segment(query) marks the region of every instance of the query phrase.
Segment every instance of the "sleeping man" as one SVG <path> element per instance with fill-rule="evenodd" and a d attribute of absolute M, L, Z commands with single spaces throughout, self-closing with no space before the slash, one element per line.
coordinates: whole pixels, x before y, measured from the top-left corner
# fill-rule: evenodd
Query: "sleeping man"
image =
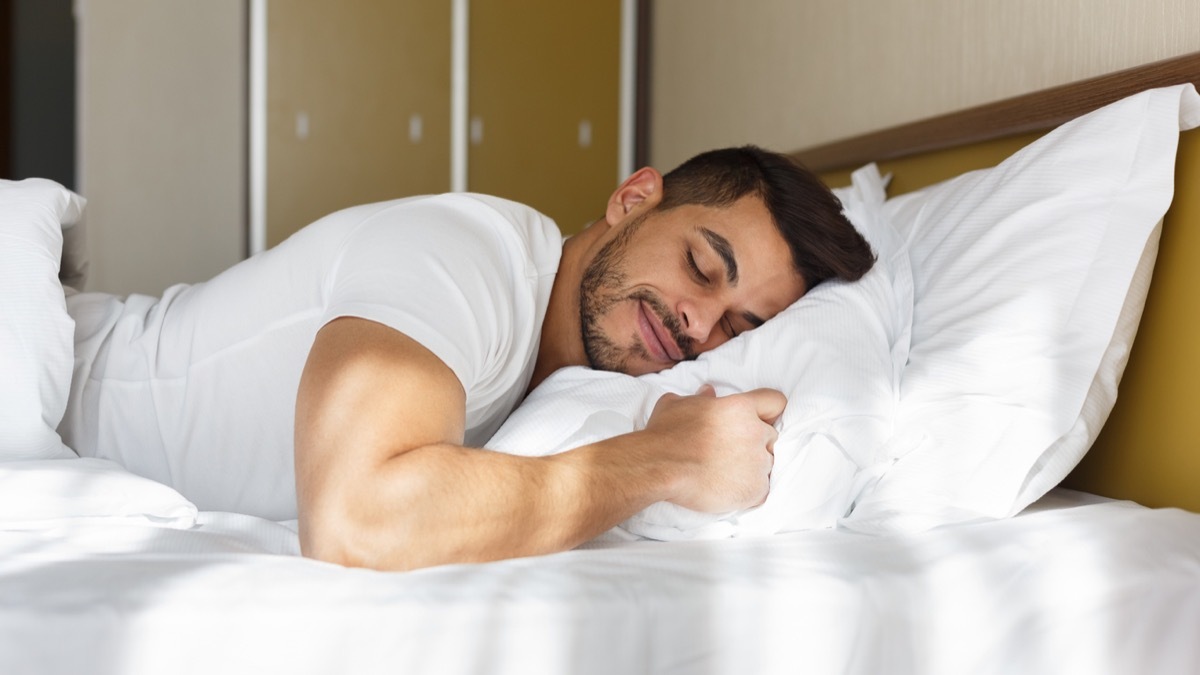
<path fill-rule="evenodd" d="M 79 455 L 106 458 L 174 487 L 204 510 L 236 511 L 278 520 L 298 518 L 302 552 L 308 556 L 347 565 L 394 569 L 537 554 L 573 548 L 653 503 L 666 500 L 700 511 L 726 511 L 761 504 L 768 490 L 775 420 L 786 404 L 779 391 L 759 390 L 717 398 L 709 390 L 661 399 L 644 429 L 548 457 L 521 457 L 478 449 L 531 389 L 560 367 L 579 365 L 637 375 L 666 369 L 755 328 L 827 278 L 858 279 L 874 264 L 870 247 L 843 216 L 837 199 L 817 179 L 783 156 L 748 146 L 700 154 L 666 175 L 643 167 L 614 190 L 600 219 L 564 242 L 553 222 L 530 208 L 496 198 L 465 194 L 419 197 L 349 208 L 319 220 L 273 249 L 230 268 L 206 283 L 171 287 L 159 298 L 79 293 L 66 301 L 75 326 L 76 368 L 60 434 Z"/>

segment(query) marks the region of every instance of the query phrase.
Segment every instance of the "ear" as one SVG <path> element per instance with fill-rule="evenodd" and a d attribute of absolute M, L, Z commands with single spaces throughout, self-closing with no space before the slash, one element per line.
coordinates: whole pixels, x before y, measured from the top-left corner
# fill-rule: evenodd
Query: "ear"
<path fill-rule="evenodd" d="M 611 196 L 608 202 L 606 213 L 606 221 L 611 226 L 618 226 L 630 219 L 631 214 L 635 216 L 655 207 L 662 199 L 663 176 L 659 171 L 651 167 L 645 167 L 635 172 L 624 181 Z"/>

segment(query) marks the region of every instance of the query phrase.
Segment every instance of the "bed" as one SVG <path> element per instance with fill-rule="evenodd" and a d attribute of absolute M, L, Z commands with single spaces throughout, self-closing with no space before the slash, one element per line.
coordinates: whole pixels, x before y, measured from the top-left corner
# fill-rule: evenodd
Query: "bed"
<path fill-rule="evenodd" d="M 1048 425 L 1053 451 L 1036 445 L 1013 470 L 1014 451 L 947 475 L 925 433 L 897 433 L 905 388 L 923 381 L 905 367 L 927 357 L 922 303 L 922 259 L 897 238 L 894 252 L 874 233 L 886 293 L 861 300 L 867 309 L 908 289 L 909 314 L 888 315 L 878 380 L 861 379 L 820 403 L 793 404 L 818 419 L 795 437 L 829 444 L 828 462 L 807 463 L 791 485 L 773 482 L 773 510 L 698 521 L 668 510 L 646 514 L 575 550 L 539 557 L 393 573 L 346 568 L 299 558 L 295 523 L 198 509 L 175 493 L 99 460 L 57 459 L 0 463 L 0 673 L 350 672 L 355 673 L 1190 673 L 1200 668 L 1200 434 L 1193 408 L 1200 402 L 1200 337 L 1193 295 L 1200 279 L 1189 258 L 1200 250 L 1200 130 L 1169 134 L 1174 192 L 1157 198 L 1167 213 L 1153 216 L 1115 265 L 1148 285 L 1143 308 L 1123 291 L 1109 322 L 1137 335 L 1131 353 L 1109 337 L 1070 334 L 1111 365 L 1069 375 L 1084 384 L 1065 429 Z M 1200 81 L 1200 54 L 796 154 L 841 191 L 864 220 L 964 207 L 964 197 L 935 192 L 977 181 L 992 194 L 984 170 L 1040 140 L 1046 130 L 1148 88 Z M 493 443 L 501 451 L 519 425 L 535 426 L 551 446 L 581 439 L 563 420 L 588 413 L 567 394 L 594 383 L 583 373 L 567 373 L 530 397 L 534 404 L 520 410 Z M 630 390 L 685 388 L 702 379 L 737 379 L 708 361 L 682 379 L 601 383 L 611 414 L 589 417 L 595 434 L 618 432 L 645 414 L 644 405 L 621 410 Z M 935 418 L 971 423 L 974 436 L 987 436 L 990 417 L 967 409 Z M 879 407 L 847 413 L 844 426 L 829 424 L 829 410 L 873 396 Z M 908 421 L 969 401 L 928 396 Z M 838 445 L 873 434 L 885 438 L 865 459 Z M 864 357 L 831 364 L 818 353 L 797 368 L 864 368 Z M 831 476 L 818 499 L 803 489 L 817 467 Z M 1024 424 L 1003 433 L 1008 449 L 1028 440 Z M 1021 475 L 1001 494 L 991 484 L 1011 469 Z M 833 288 L 821 298 L 840 300 L 863 287 Z M 1121 383 L 1117 402 L 1092 395 Z M 927 452 L 908 478 L 896 469 Z M 963 493 L 928 483 L 932 472 Z M 819 340 L 847 337 L 836 324 Z M 966 264 L 972 257 L 949 256 L 944 264 Z M 930 341 L 955 329 L 940 325 Z"/>

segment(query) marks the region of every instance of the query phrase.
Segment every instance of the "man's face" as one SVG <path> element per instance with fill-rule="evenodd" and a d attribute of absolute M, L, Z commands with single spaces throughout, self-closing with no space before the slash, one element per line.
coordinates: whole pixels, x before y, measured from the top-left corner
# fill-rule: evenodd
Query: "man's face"
<path fill-rule="evenodd" d="M 666 211 L 650 210 L 620 225 L 586 268 L 581 286 L 581 323 L 585 351 L 591 367 L 637 375 L 663 370 L 682 360 L 691 359 L 756 326 L 790 305 L 806 291 L 804 281 L 794 269 L 789 248 L 760 198 L 748 196 L 723 209 L 688 204 Z"/>

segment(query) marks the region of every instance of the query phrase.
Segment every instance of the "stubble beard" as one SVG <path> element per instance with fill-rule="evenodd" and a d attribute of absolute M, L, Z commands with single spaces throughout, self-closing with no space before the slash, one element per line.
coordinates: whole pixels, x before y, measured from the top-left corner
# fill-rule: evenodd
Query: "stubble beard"
<path fill-rule="evenodd" d="M 686 359 L 696 358 L 692 340 L 684 335 L 678 321 L 667 309 L 662 301 L 649 290 L 640 290 L 622 295 L 618 289 L 626 288 L 628 276 L 622 262 L 634 234 L 647 218 L 645 214 L 630 224 L 615 238 L 604 245 L 585 271 L 580 288 L 580 317 L 583 346 L 590 368 L 601 370 L 628 373 L 630 362 L 636 357 L 648 362 L 653 360 L 643 343 L 634 334 L 630 347 L 622 347 L 612 340 L 600 327 L 600 320 L 618 303 L 631 299 L 643 302 L 657 315 L 675 339 Z"/>

